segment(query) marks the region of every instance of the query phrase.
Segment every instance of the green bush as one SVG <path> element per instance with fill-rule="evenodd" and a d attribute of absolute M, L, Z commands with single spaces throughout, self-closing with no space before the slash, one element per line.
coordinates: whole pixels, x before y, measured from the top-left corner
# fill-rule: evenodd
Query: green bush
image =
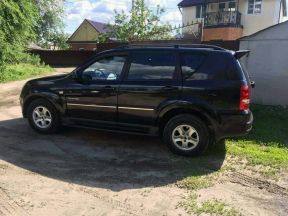
<path fill-rule="evenodd" d="M 3 66 L 1 67 L 0 65 L 0 82 L 4 82 L 17 80 L 26 79 L 31 77 L 35 77 L 40 75 L 47 74 L 53 71 L 53 69 L 48 66 L 43 65 L 39 64 L 38 65 L 26 64 L 20 63 L 22 64 L 16 64 Z M 36 58 L 32 57 L 31 61 L 35 60 Z"/>

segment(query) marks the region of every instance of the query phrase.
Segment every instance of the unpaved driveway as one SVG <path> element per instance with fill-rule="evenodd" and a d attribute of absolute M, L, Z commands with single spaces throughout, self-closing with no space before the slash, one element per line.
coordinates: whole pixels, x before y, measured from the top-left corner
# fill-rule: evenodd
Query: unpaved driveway
<path fill-rule="evenodd" d="M 185 211 L 177 206 L 178 202 L 188 193 L 184 190 L 176 187 L 175 183 L 187 177 L 187 159 L 172 155 L 160 141 L 156 138 L 99 132 L 91 130 L 67 128 L 59 134 L 46 136 L 37 134 L 30 129 L 26 121 L 21 118 L 21 112 L 18 102 L 19 92 L 25 81 L 18 81 L 0 85 L 0 215 L 156 215 L 186 215 Z M 212 187 L 200 190 L 201 199 L 210 198 L 221 199 L 245 215 L 285 215 L 288 211 L 287 205 L 288 201 L 287 196 L 278 192 L 284 188 L 274 188 L 274 186 L 260 187 L 256 180 L 231 174 L 233 175 L 224 177 Z M 219 158 L 211 163 L 211 167 L 207 167 L 206 174 L 219 170 L 226 155 L 219 155 Z"/>

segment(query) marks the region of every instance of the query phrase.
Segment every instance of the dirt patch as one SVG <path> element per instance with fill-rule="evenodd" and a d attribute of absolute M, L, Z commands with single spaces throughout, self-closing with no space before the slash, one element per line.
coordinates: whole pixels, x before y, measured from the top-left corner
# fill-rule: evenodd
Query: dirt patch
<path fill-rule="evenodd" d="M 22 119 L 18 99 L 20 91 L 26 81 L 18 81 L 0 85 L 0 215 L 156 215 L 188 215 L 182 208 L 176 208 L 178 204 L 187 193 L 186 189 L 181 189 L 176 186 L 176 182 L 180 181 L 191 175 L 187 170 L 192 168 L 189 160 L 171 154 L 158 138 L 154 138 L 101 132 L 91 130 L 67 128 L 57 135 L 46 136 L 37 134 L 30 129 L 26 120 Z M 221 200 L 235 208 L 245 215 L 286 215 L 287 210 L 287 189 L 276 184 L 260 180 L 237 172 L 233 172 L 226 175 L 213 186 L 206 189 L 198 190 L 199 201 L 216 198 Z M 220 155 L 216 158 L 207 157 L 207 161 L 211 160 L 211 166 L 205 168 L 201 174 L 204 176 L 220 169 L 225 158 L 225 154 Z M 57 69 L 62 73 L 65 69 Z M 284 186 L 286 181 L 284 177 L 283 184 Z"/>

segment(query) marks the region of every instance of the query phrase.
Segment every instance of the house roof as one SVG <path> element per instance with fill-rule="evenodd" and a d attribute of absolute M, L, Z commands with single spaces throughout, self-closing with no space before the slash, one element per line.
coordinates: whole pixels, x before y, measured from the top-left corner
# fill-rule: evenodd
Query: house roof
<path fill-rule="evenodd" d="M 104 33 L 108 32 L 107 26 L 108 28 L 107 24 L 91 20 L 87 19 L 86 20 L 100 33 Z"/>
<path fill-rule="evenodd" d="M 193 6 L 200 5 L 205 3 L 205 0 L 185 0 L 181 1 L 178 5 L 178 7 L 184 7 Z"/>
<path fill-rule="evenodd" d="M 71 40 L 78 31 L 83 24 L 84 22 L 85 24 L 85 22 L 90 24 L 97 32 L 102 33 L 106 33 L 110 31 L 108 28 L 108 25 L 104 23 L 99 22 L 87 19 L 84 19 L 84 20 L 75 31 L 70 37 L 69 36 L 68 42 L 71 42 Z"/>
<path fill-rule="evenodd" d="M 178 7 L 184 7 L 195 6 L 205 4 L 213 3 L 226 2 L 230 2 L 234 0 L 182 0 L 178 5 Z"/>

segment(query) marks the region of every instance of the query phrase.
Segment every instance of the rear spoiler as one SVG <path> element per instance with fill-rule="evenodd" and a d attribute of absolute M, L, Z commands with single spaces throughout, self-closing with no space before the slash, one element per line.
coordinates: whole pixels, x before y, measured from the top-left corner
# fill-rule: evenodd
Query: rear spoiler
<path fill-rule="evenodd" d="M 241 50 L 233 52 L 234 57 L 237 59 L 239 59 L 249 54 L 250 52 L 250 50 Z"/>

